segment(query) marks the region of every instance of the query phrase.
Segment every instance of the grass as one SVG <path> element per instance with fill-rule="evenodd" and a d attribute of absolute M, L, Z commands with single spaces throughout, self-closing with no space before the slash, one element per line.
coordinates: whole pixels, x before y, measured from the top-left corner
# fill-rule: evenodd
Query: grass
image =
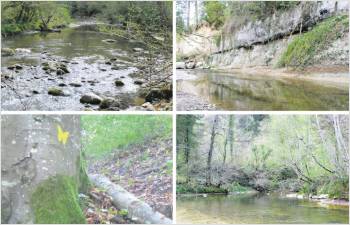
<path fill-rule="evenodd" d="M 288 67 L 303 68 L 311 64 L 314 58 L 318 53 L 326 48 L 335 40 L 343 36 L 348 30 L 349 23 L 349 19 L 347 15 L 341 15 L 328 18 L 316 26 L 310 31 L 303 34 L 297 37 L 290 43 L 285 51 L 282 55 L 277 65 L 279 67 Z"/>
<path fill-rule="evenodd" d="M 172 135 L 172 120 L 171 116 L 165 115 L 103 115 L 95 116 L 84 115 L 82 118 L 82 125 L 84 133 L 82 139 L 84 151 L 88 157 L 102 157 L 115 150 L 124 148 L 131 144 L 140 144 L 150 139 L 168 137 Z"/>

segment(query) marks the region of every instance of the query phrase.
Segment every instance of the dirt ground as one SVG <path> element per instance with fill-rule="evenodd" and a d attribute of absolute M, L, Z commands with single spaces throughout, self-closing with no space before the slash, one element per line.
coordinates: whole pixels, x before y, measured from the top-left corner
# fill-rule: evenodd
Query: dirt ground
<path fill-rule="evenodd" d="M 153 139 L 140 144 L 131 145 L 123 149 L 117 150 L 111 155 L 99 160 L 89 160 L 89 173 L 97 173 L 105 175 L 113 182 L 121 186 L 128 191 L 132 193 L 139 199 L 146 202 L 155 210 L 172 219 L 172 143 L 172 139 Z M 110 198 L 104 191 L 93 188 L 89 194 L 90 205 L 84 210 L 89 223 L 134 223 L 124 215 L 122 209 L 117 209 L 112 206 Z"/>

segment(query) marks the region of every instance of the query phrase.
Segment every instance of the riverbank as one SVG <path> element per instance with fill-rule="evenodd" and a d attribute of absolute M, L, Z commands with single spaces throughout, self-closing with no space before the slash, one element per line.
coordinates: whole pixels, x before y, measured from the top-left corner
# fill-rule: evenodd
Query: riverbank
<path fill-rule="evenodd" d="M 247 77 L 252 76 L 265 76 L 272 77 L 276 79 L 287 78 L 310 81 L 317 83 L 321 85 L 331 87 L 347 90 L 349 86 L 349 82 L 348 67 L 344 66 L 329 66 L 325 67 L 321 66 L 311 66 L 313 67 L 308 67 L 303 70 L 298 70 L 287 68 L 281 68 L 259 67 L 244 68 L 238 69 L 221 68 L 213 69 L 218 71 L 230 73 L 237 73 L 246 75 Z"/>
<path fill-rule="evenodd" d="M 84 27 L 97 26 L 91 22 L 75 24 L 72 28 L 64 28 L 61 32 L 47 33 L 29 33 L 16 35 L 11 38 L 2 38 L 2 108 L 6 110 L 133 110 L 171 110 L 172 106 L 171 66 L 170 57 L 165 54 L 160 53 L 150 56 L 146 47 L 139 43 L 135 43 L 112 35 L 98 32 L 92 32 Z M 58 44 L 52 46 L 52 41 Z M 89 38 L 85 39 L 87 33 Z"/>

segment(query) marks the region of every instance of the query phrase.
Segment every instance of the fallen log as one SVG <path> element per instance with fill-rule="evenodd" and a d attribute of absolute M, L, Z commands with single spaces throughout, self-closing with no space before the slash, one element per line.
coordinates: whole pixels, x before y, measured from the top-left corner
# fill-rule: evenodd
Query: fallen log
<path fill-rule="evenodd" d="M 135 218 L 138 222 L 146 224 L 150 223 L 155 224 L 172 224 L 172 220 L 166 217 L 160 213 L 154 210 L 146 203 L 138 199 L 131 193 L 130 193 L 120 186 L 113 183 L 106 177 L 102 175 L 96 174 L 89 174 L 90 181 L 96 186 L 100 188 L 103 188 L 112 199 L 112 203 L 118 208 L 122 209 L 126 209 L 128 212 L 128 217 L 134 220 Z"/>

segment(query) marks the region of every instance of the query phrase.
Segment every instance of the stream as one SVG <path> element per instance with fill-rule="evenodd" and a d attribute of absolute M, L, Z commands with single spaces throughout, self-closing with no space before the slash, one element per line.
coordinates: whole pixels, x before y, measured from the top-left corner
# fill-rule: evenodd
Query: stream
<path fill-rule="evenodd" d="M 339 88 L 327 86 L 311 81 L 307 81 L 294 78 L 278 78 L 266 76 L 257 76 L 227 73 L 228 72 L 219 72 L 207 70 L 177 70 L 177 92 L 198 97 L 198 100 L 190 101 L 189 99 L 181 98 L 182 94 L 178 96 L 177 101 L 178 110 L 201 110 L 200 107 L 192 108 L 197 102 L 204 101 L 215 106 L 219 110 L 301 110 L 317 110 L 344 111 L 348 109 L 349 99 L 348 95 L 349 93 L 346 88 Z"/>
<path fill-rule="evenodd" d="M 146 52 L 142 44 L 102 33 L 91 31 L 89 27 L 80 26 L 73 28 L 68 28 L 56 33 L 30 33 L 2 38 L 2 48 L 16 49 L 16 53 L 11 56 L 3 56 L 1 61 L 2 79 L 2 93 L 1 97 L 3 110 L 97 110 L 99 106 L 92 104 L 83 104 L 79 101 L 82 95 L 89 93 L 93 93 L 104 98 L 120 98 L 127 103 L 127 107 L 141 105 L 145 101 L 136 94 L 142 83 L 135 84 L 135 78 L 129 75 L 138 71 L 138 66 L 143 64 Z M 43 69 L 43 63 L 63 63 L 70 72 L 59 76 L 54 72 L 49 73 Z M 61 89 L 65 93 L 60 96 L 48 95 L 48 89 L 53 87 Z M 23 68 L 16 70 L 7 67 L 18 64 Z M 125 84 L 118 86 L 114 83 L 116 79 L 120 80 Z M 105 41 L 109 39 L 115 41 Z"/>
<path fill-rule="evenodd" d="M 205 197 L 199 196 L 183 196 L 177 197 L 176 206 L 176 222 L 182 224 L 190 223 L 203 224 L 229 224 L 227 223 L 236 224 L 245 223 L 252 224 L 265 223 L 263 224 L 280 223 L 288 223 L 303 224 L 316 223 L 320 224 L 331 223 L 349 223 L 349 208 L 346 206 L 337 206 L 321 207 L 319 203 L 306 200 L 282 198 L 277 195 L 253 195 L 249 194 L 227 195 L 214 195 L 216 194 Z"/>

